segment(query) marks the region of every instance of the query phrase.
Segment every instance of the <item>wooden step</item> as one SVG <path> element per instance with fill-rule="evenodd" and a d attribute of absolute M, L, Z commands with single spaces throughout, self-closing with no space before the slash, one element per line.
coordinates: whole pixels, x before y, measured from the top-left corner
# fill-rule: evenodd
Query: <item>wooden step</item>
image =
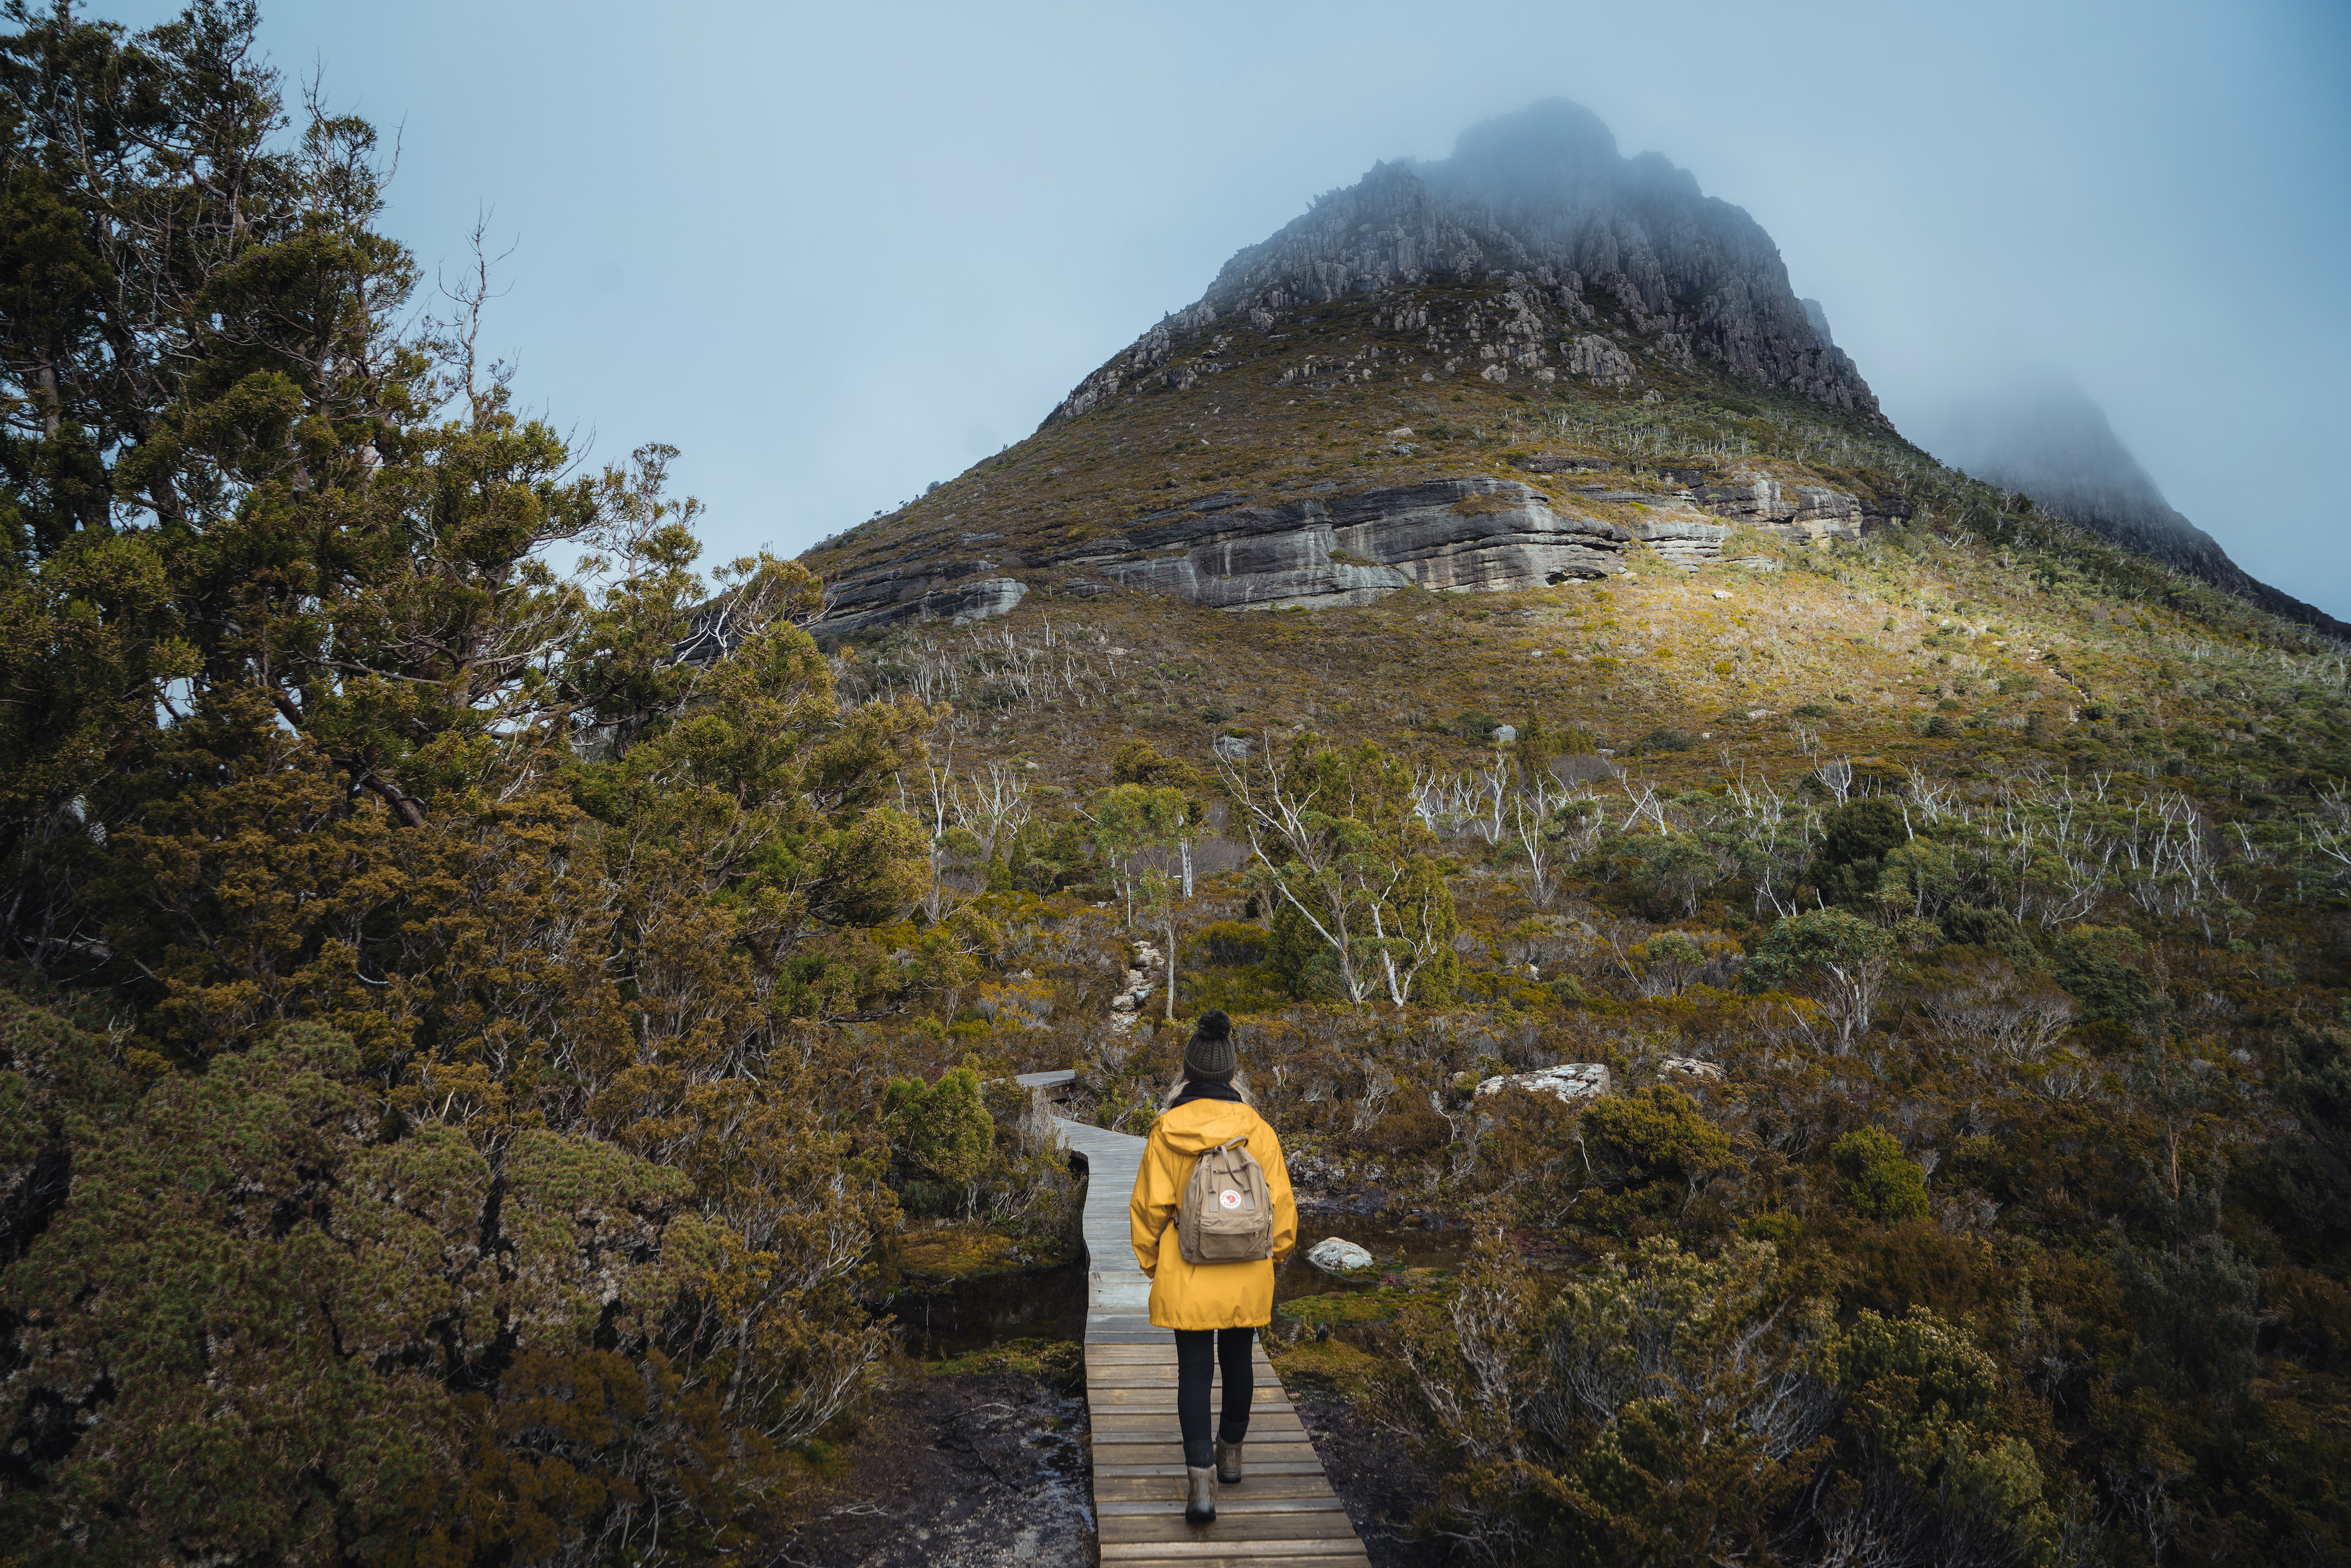
<path fill-rule="evenodd" d="M 1219 1497 L 1249 1500 L 1328 1498 L 1334 1496 L 1320 1470 L 1311 1474 L 1283 1475 L 1267 1473 L 1260 1466 L 1246 1465 L 1243 1481 L 1234 1486 L 1219 1485 Z M 1098 1468 L 1094 1477 L 1094 1494 L 1099 1505 L 1183 1498 L 1186 1480 L 1181 1466 L 1174 1466 L 1164 1473 L 1123 1478 L 1104 1476 Z"/>
<path fill-rule="evenodd" d="M 1343 1510 L 1308 1513 L 1222 1513 L 1220 1498 L 1219 1518 L 1206 1526 L 1190 1524 L 1180 1509 L 1168 1509 L 1144 1515 L 1102 1517 L 1099 1521 L 1099 1539 L 1105 1551 L 1115 1542 L 1194 1542 L 1204 1539 L 1241 1542 L 1260 1542 L 1296 1540 L 1358 1543 L 1352 1523 Z"/>

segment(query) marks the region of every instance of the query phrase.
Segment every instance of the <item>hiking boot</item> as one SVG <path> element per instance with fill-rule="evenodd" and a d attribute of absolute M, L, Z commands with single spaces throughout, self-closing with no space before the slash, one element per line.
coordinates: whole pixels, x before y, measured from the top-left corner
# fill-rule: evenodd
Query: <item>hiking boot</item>
<path fill-rule="evenodd" d="M 1242 1443 L 1238 1441 L 1228 1443 L 1219 1438 L 1215 1444 L 1215 1467 L 1217 1481 L 1224 1486 L 1235 1486 L 1242 1481 L 1241 1463 Z"/>
<path fill-rule="evenodd" d="M 1216 1467 L 1194 1467 L 1186 1465 L 1187 1500 L 1185 1517 L 1189 1523 L 1211 1523 L 1216 1519 L 1216 1489 L 1217 1475 Z"/>

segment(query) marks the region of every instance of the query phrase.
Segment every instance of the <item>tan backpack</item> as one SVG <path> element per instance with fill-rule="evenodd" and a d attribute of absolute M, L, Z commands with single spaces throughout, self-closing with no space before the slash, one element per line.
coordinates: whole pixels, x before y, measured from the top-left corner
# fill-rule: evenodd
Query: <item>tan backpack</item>
<path fill-rule="evenodd" d="M 1198 1158 L 1185 1190 L 1177 1221 L 1177 1239 L 1183 1260 L 1194 1265 L 1270 1260 L 1272 1253 L 1272 1215 L 1269 1185 L 1263 1169 L 1247 1151 L 1246 1136 L 1207 1151 Z"/>

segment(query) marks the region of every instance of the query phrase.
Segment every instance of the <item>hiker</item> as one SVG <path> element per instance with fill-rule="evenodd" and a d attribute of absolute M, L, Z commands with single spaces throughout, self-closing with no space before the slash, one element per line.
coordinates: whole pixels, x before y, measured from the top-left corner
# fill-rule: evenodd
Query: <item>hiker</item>
<path fill-rule="evenodd" d="M 1186 1050 L 1182 1070 L 1147 1137 L 1130 1205 L 1132 1245 L 1140 1268 L 1152 1281 L 1148 1309 L 1152 1324 L 1175 1331 L 1178 1374 L 1177 1406 L 1187 1476 L 1186 1520 L 1213 1521 L 1217 1484 L 1238 1485 L 1254 1378 L 1252 1343 L 1255 1331 L 1271 1322 L 1275 1265 L 1294 1249 L 1298 1233 L 1296 1207 L 1279 1139 L 1234 1081 L 1238 1061 L 1227 1015 L 1213 1009 L 1200 1017 Z M 1208 1390 L 1219 1365 L 1224 1389 L 1220 1424 L 1211 1445 Z"/>

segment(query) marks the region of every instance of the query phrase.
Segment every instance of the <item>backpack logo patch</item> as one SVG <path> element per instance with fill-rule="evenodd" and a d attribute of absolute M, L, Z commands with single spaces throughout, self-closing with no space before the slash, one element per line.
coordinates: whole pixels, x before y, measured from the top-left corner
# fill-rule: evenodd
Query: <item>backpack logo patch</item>
<path fill-rule="evenodd" d="M 1220 1192 L 1218 1200 L 1222 1207 L 1228 1210 L 1237 1210 L 1241 1207 L 1244 1200 L 1240 1193 L 1230 1188 Z"/>

